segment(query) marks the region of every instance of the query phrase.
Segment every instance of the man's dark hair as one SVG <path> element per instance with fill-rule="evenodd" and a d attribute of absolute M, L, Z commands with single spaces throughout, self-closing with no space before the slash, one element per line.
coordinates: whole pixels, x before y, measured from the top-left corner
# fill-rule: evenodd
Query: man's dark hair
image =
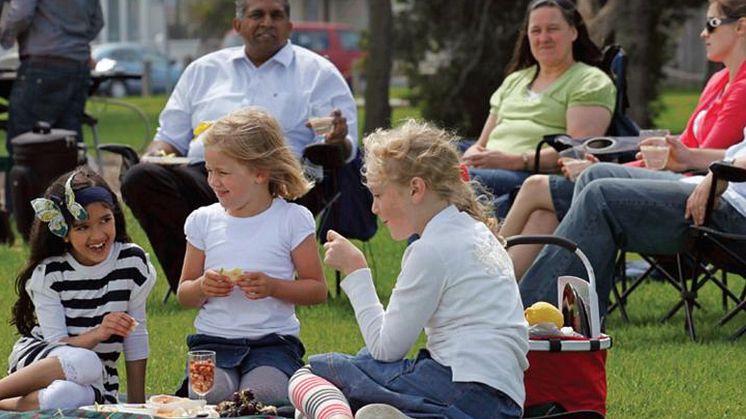
<path fill-rule="evenodd" d="M 245 17 L 246 9 L 247 9 L 246 0 L 236 0 L 236 17 L 240 19 L 241 18 Z M 290 17 L 290 5 L 289 0 L 282 0 L 284 10 L 286 15 L 289 20 Z"/>

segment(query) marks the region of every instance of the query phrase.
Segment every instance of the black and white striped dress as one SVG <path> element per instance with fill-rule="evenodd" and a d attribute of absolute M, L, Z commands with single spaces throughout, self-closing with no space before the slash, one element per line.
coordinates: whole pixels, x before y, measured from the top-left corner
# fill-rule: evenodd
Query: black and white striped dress
<path fill-rule="evenodd" d="M 59 307 L 52 308 L 58 310 L 60 317 L 64 316 L 64 322 L 68 336 L 78 336 L 99 325 L 106 314 L 113 312 L 129 312 L 132 307 L 143 305 L 155 281 L 155 271 L 145 251 L 135 244 L 114 242 L 109 258 L 99 264 L 92 266 L 80 265 L 69 253 L 63 256 L 47 258 L 37 266 L 26 286 L 26 290 L 37 307 L 37 318 L 41 318 L 36 298 L 43 296 L 47 302 L 52 298 L 59 302 Z M 95 388 L 97 402 L 116 403 L 119 387 L 119 379 L 117 371 L 117 361 L 123 350 L 124 339 L 119 336 L 114 336 L 92 348 L 103 363 L 103 388 Z M 65 344 L 58 341 L 62 336 L 52 337 L 46 341 L 44 336 L 45 324 L 34 328 L 30 336 L 21 337 L 14 346 L 9 359 L 9 374 L 47 356 L 52 349 Z M 146 325 L 140 324 L 138 328 Z"/>

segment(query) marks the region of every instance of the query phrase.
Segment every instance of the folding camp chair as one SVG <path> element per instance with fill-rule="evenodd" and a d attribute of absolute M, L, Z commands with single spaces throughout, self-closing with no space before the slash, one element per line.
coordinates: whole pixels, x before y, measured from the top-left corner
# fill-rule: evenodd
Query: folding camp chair
<path fill-rule="evenodd" d="M 331 229 L 350 239 L 362 240 L 364 250 L 375 264 L 369 240 L 374 236 L 377 230 L 377 218 L 372 212 L 372 196 L 362 182 L 361 168 L 362 164 L 362 155 L 360 149 L 351 163 L 346 162 L 341 147 L 322 143 L 308 145 L 304 150 L 303 157 L 312 163 L 324 167 L 324 177 L 329 180 L 322 183 L 324 200 L 323 207 L 319 214 L 319 221 L 317 231 L 317 239 L 323 244 L 326 240 L 326 232 Z M 336 295 L 340 294 L 341 273 L 335 270 Z"/>
<path fill-rule="evenodd" d="M 651 266 L 628 286 L 624 280 L 624 253 L 620 251 L 620 256 L 617 260 L 618 272 L 615 279 L 615 286 L 611 288 L 616 302 L 609 307 L 609 312 L 619 307 L 623 319 L 628 320 L 625 306 L 629 295 L 656 269 L 663 275 L 664 280 L 674 286 L 680 294 L 680 299 L 664 318 L 666 321 L 683 307 L 685 311 L 685 325 L 691 340 L 697 339 L 693 315 L 694 308 L 700 308 L 697 298 L 699 290 L 708 282 L 715 284 L 722 292 L 723 305 L 726 310 L 729 302 L 734 302 L 735 306 L 722 317 L 718 324 L 723 325 L 741 312 L 746 313 L 746 283 L 740 295 L 735 294 L 728 286 L 728 277 L 733 274 L 746 278 L 746 236 L 717 230 L 708 225 L 714 204 L 717 179 L 733 182 L 746 182 L 746 170 L 721 162 L 715 162 L 709 167 L 713 175 L 713 186 L 710 191 L 704 224 L 700 226 L 690 225 L 687 241 L 684 249 L 673 257 L 641 255 Z M 735 339 L 746 333 L 746 325 L 735 333 L 731 338 Z"/>

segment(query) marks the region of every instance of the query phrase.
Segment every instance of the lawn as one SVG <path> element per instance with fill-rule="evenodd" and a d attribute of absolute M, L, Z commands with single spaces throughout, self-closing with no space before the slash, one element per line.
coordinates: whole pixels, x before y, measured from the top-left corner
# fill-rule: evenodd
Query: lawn
<path fill-rule="evenodd" d="M 746 417 L 746 338 L 731 343 L 726 337 L 746 321 L 743 313 L 723 328 L 714 325 L 722 312 L 718 293 L 709 285 L 700 293 L 703 309 L 695 313 L 702 342 L 691 343 L 686 336 L 681 312 L 666 324 L 658 321 L 678 297 L 671 287 L 659 282 L 645 283 L 630 299 L 631 321 L 626 325 L 616 312 L 608 319 L 607 330 L 614 340 L 614 346 L 608 353 L 608 409 L 610 417 Z M 168 285 L 161 277 L 149 300 L 148 313 L 151 352 L 147 381 L 147 393 L 166 393 L 174 390 L 182 374 L 186 351 L 185 336 L 192 331 L 193 310 L 182 309 L 172 297 L 163 302 Z M 325 305 L 297 308 L 302 327 L 302 339 L 309 354 L 331 351 L 356 352 L 363 344 L 350 307 L 345 296 L 330 298 Z M 146 132 L 152 133 L 165 97 L 148 98 L 130 98 L 125 102 L 143 110 L 149 121 L 148 129 L 132 109 L 111 104 L 89 103 L 89 111 L 100 119 L 101 142 L 124 142 L 140 147 L 144 142 Z M 13 286 L 14 276 L 26 258 L 27 248 L 18 242 L 12 247 L 0 247 L 0 277 L 8 284 L 0 289 L 0 298 L 3 308 L 0 314 L 0 354 L 4 355 L 0 367 L 8 367 L 4 358 L 16 338 L 14 330 L 7 323 L 11 304 L 15 299 Z M 376 285 L 382 298 L 388 299 L 405 245 L 391 240 L 383 227 L 366 248 L 375 258 Z M 659 125 L 680 133 L 696 101 L 696 94 L 677 92 L 663 96 L 664 111 L 657 121 Z M 129 229 L 134 239 L 152 253 L 146 238 L 129 213 Z M 397 109 L 393 120 L 418 113 L 413 109 Z M 740 277 L 730 281 L 734 288 L 744 286 Z M 327 271 L 327 280 L 333 293 L 333 274 Z"/>

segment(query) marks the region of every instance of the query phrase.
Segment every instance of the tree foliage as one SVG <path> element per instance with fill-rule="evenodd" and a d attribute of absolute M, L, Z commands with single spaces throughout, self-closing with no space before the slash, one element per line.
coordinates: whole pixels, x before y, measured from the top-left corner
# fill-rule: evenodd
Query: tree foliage
<path fill-rule="evenodd" d="M 395 41 L 397 57 L 403 64 L 413 90 L 412 100 L 420 104 L 423 117 L 444 126 L 449 127 L 466 136 L 478 136 L 489 110 L 489 97 L 503 80 L 505 67 L 511 56 L 516 35 L 526 5 L 512 0 L 478 0 L 462 1 L 440 0 L 411 0 L 406 2 L 405 9 L 396 15 L 395 28 Z"/>

